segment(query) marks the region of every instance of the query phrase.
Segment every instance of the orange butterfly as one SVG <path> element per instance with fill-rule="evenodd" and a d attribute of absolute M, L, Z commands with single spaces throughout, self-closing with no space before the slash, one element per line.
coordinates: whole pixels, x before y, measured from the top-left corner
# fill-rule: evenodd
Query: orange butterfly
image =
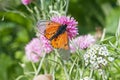
<path fill-rule="evenodd" d="M 68 35 L 66 29 L 67 25 L 62 25 L 58 23 L 50 21 L 41 21 L 39 22 L 38 23 L 38 27 L 41 33 L 42 32 L 43 33 L 45 37 L 51 41 L 51 44 L 54 48 L 61 49 L 61 48 L 66 50 L 69 49 L 68 42 Z M 40 29 L 41 27 L 41 31 Z"/>
<path fill-rule="evenodd" d="M 68 35 L 66 30 L 67 26 L 66 24 L 64 25 L 51 21 L 46 21 L 42 20 L 44 21 L 39 21 L 37 27 L 38 25 L 38 29 L 40 33 L 41 31 L 43 33 L 45 37 L 51 41 L 51 45 L 55 48 L 60 49 L 60 53 L 65 53 L 63 52 L 67 53 L 71 53 L 69 51 L 69 44 Z"/>

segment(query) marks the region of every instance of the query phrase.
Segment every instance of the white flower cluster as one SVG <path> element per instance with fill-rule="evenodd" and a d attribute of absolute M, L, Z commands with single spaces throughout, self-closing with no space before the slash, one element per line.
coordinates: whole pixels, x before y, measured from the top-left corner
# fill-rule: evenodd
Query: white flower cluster
<path fill-rule="evenodd" d="M 91 46 L 84 55 L 85 65 L 85 66 L 90 65 L 91 68 L 94 69 L 102 69 L 102 67 L 106 66 L 108 63 L 108 61 L 112 61 L 115 59 L 113 57 L 109 57 L 110 55 L 108 51 L 108 50 L 105 45 L 100 45 L 96 44 L 92 46 Z"/>

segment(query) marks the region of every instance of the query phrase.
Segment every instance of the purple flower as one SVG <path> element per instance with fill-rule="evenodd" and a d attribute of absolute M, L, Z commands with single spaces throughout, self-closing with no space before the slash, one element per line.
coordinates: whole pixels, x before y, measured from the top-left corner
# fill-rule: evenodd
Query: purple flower
<path fill-rule="evenodd" d="M 26 45 L 25 49 L 27 58 L 31 61 L 36 62 L 38 62 L 40 57 L 44 56 L 42 55 L 46 53 L 50 53 L 53 49 L 51 45 L 50 45 L 48 40 L 42 35 L 41 34 L 40 38 L 34 38 L 29 42 L 30 43 Z"/>
<path fill-rule="evenodd" d="M 79 22 L 75 22 L 77 21 L 72 17 L 60 16 L 56 16 L 52 17 L 51 21 L 53 21 L 64 25 L 65 23 L 67 26 L 67 28 L 66 29 L 68 34 L 68 38 L 71 39 L 77 35 L 78 33 L 78 28 L 76 27 L 78 23 Z"/>
<path fill-rule="evenodd" d="M 74 52 L 78 49 L 85 49 L 89 47 L 90 45 L 94 44 L 96 40 L 95 39 L 92 35 L 89 34 L 87 35 L 80 36 L 72 40 L 71 39 L 70 46 L 71 52 Z"/>
<path fill-rule="evenodd" d="M 32 0 L 22 0 L 22 4 L 26 5 L 30 4 Z"/>

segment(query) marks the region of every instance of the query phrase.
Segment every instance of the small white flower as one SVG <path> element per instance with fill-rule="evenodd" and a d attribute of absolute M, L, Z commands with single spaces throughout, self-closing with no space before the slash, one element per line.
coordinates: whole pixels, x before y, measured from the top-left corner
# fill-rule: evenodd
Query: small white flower
<path fill-rule="evenodd" d="M 102 65 L 103 64 L 105 67 L 107 64 L 107 60 L 103 59 Z"/>
<path fill-rule="evenodd" d="M 109 54 L 108 50 L 107 50 L 106 46 L 101 46 L 98 53 L 99 55 L 108 56 Z"/>
<path fill-rule="evenodd" d="M 94 59 L 90 59 L 90 63 L 92 64 L 96 62 L 95 61 Z"/>
<path fill-rule="evenodd" d="M 109 54 L 109 52 L 107 51 L 103 51 L 103 55 L 105 56 L 108 56 Z"/>
<path fill-rule="evenodd" d="M 92 69 L 98 69 L 99 67 L 98 63 L 96 62 L 94 63 L 92 63 L 94 64 L 90 66 L 94 68 Z"/>
<path fill-rule="evenodd" d="M 103 62 L 103 58 L 102 57 L 98 57 L 97 60 L 97 61 L 99 64 Z"/>
<path fill-rule="evenodd" d="M 87 66 L 89 63 L 90 62 L 85 62 L 85 66 Z"/>
<path fill-rule="evenodd" d="M 108 57 L 108 60 L 112 62 L 113 60 L 114 62 L 114 58 L 112 57 Z"/>
<path fill-rule="evenodd" d="M 95 60 L 96 59 L 96 55 L 92 54 L 91 53 L 90 59 Z"/>
<path fill-rule="evenodd" d="M 84 59 L 87 60 L 90 56 L 88 54 L 84 54 Z"/>
<path fill-rule="evenodd" d="M 97 53 L 100 55 L 104 55 L 104 53 L 100 51 Z"/>

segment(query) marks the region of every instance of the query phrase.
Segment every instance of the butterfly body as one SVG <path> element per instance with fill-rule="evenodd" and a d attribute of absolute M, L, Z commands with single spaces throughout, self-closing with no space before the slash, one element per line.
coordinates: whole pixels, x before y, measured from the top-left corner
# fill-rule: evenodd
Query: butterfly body
<path fill-rule="evenodd" d="M 53 39 L 58 37 L 58 36 L 66 31 L 66 29 L 67 25 L 65 24 L 66 25 L 61 25 L 56 32 L 49 40 L 53 40 Z"/>

